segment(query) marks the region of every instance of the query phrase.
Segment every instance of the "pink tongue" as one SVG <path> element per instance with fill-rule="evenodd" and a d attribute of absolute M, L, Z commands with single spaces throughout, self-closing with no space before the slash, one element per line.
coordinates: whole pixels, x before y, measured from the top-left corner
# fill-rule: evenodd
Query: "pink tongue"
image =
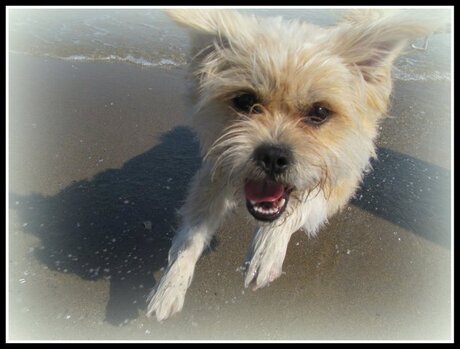
<path fill-rule="evenodd" d="M 281 198 L 284 193 L 284 185 L 274 182 L 266 181 L 260 182 L 252 181 L 248 181 L 245 185 L 245 192 L 247 200 L 253 201 L 258 203 L 263 202 L 273 202 Z"/>

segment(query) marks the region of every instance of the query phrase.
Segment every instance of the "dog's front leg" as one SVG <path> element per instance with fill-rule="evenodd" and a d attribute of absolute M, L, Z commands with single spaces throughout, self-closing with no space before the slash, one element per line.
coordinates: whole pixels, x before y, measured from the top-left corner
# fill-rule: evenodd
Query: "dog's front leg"
<path fill-rule="evenodd" d="M 282 272 L 282 266 L 286 253 L 289 241 L 293 233 L 302 228 L 310 235 L 315 233 L 319 226 L 327 220 L 325 206 L 324 195 L 313 195 L 314 199 L 305 200 L 303 204 L 295 210 L 282 221 L 276 221 L 271 224 L 263 225 L 257 229 L 251 246 L 245 260 L 246 273 L 245 280 L 245 287 L 251 285 L 253 290 L 266 286 L 280 276 Z"/>
<path fill-rule="evenodd" d="M 175 236 L 169 254 L 169 261 L 167 269 L 159 282 L 149 296 L 149 302 L 147 312 L 148 317 L 154 313 L 159 321 L 164 320 L 182 309 L 186 292 L 192 280 L 196 263 L 204 249 L 209 243 L 230 205 L 231 199 L 226 193 L 225 189 L 220 187 L 218 183 L 211 183 L 208 169 L 204 166 L 195 177 L 185 204 L 182 209 L 183 221 L 181 227 Z"/>
<path fill-rule="evenodd" d="M 282 272 L 282 265 L 285 257 L 288 244 L 291 236 L 300 226 L 296 227 L 287 224 L 283 224 L 275 227 L 259 227 L 256 232 L 252 244 L 245 261 L 246 270 L 245 283 L 245 287 L 251 285 L 253 290 L 266 286 L 280 276 Z"/>

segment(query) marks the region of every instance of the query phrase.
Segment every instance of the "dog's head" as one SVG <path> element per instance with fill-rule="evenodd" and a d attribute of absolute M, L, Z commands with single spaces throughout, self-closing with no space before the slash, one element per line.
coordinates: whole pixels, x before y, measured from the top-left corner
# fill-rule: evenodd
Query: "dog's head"
<path fill-rule="evenodd" d="M 169 11 L 170 16 L 176 21 L 190 28 L 193 33 L 195 52 L 192 68 L 196 77 L 198 94 L 197 103 L 198 110 L 194 122 L 205 159 L 212 168 L 213 179 L 224 181 L 233 186 L 237 196 L 245 198 L 249 212 L 259 221 L 274 221 L 318 187 L 326 193 L 346 178 L 360 178 L 374 151 L 373 141 L 377 133 L 379 119 L 385 114 L 391 90 L 391 65 L 409 39 L 429 34 L 432 28 L 410 20 L 380 16 L 366 17 L 363 12 L 354 12 L 335 27 L 323 28 L 299 21 L 279 18 L 259 18 L 229 10 L 198 10 L 183 9 Z"/>

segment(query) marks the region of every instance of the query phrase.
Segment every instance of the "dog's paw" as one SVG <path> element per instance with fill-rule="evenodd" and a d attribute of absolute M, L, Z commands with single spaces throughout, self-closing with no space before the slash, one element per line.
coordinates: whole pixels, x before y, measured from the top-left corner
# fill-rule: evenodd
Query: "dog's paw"
<path fill-rule="evenodd" d="M 147 316 L 149 317 L 155 313 L 157 320 L 160 321 L 164 320 L 176 313 L 182 310 L 186 293 L 189 283 L 184 276 L 176 273 L 176 278 L 174 275 L 175 268 L 173 266 L 161 279 L 158 285 L 153 289 L 148 298 Z"/>
<path fill-rule="evenodd" d="M 158 288 L 154 289 L 151 293 L 149 297 L 149 303 L 147 309 L 147 316 L 150 317 L 155 313 L 157 321 L 162 321 L 170 317 L 174 314 L 181 311 L 183 306 L 186 292 L 186 288 L 180 286 L 169 284 L 163 284 L 158 285 Z"/>
<path fill-rule="evenodd" d="M 247 266 L 245 280 L 244 284 L 246 288 L 250 286 L 254 291 L 260 288 L 267 286 L 282 274 L 282 266 L 284 259 L 284 254 L 274 251 L 266 248 L 264 251 L 256 252 Z"/>

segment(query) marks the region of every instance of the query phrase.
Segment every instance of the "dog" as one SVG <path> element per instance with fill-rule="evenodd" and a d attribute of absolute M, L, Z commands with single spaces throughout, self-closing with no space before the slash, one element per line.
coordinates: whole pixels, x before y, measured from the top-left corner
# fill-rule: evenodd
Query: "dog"
<path fill-rule="evenodd" d="M 302 230 L 313 237 L 329 218 L 345 206 L 352 197 L 370 166 L 370 159 L 376 156 L 375 143 L 381 121 L 386 114 L 392 89 L 391 70 L 393 62 L 405 49 L 409 40 L 429 35 L 434 30 L 433 26 L 402 16 L 386 14 L 377 10 L 351 10 L 333 27 L 322 27 L 296 20 L 288 20 L 280 17 L 264 18 L 227 9 L 172 9 L 167 12 L 174 21 L 187 28 L 192 36 L 194 51 L 191 66 L 195 84 L 196 111 L 192 123 L 200 142 L 202 166 L 193 179 L 184 205 L 180 211 L 182 222 L 174 238 L 169 252 L 167 268 L 148 298 L 147 316 L 155 315 L 159 322 L 182 310 L 186 292 L 192 280 L 196 262 L 229 211 L 242 206 L 245 213 L 259 225 L 246 257 L 244 286 L 255 290 L 266 286 L 280 276 L 289 240 L 294 231 Z"/>

